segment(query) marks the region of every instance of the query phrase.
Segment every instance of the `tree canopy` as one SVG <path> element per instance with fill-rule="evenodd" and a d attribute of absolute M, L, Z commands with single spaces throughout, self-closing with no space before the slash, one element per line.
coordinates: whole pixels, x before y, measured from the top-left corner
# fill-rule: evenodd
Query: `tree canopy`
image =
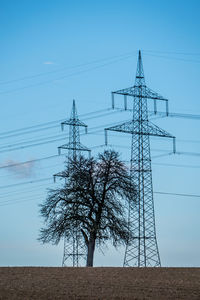
<path fill-rule="evenodd" d="M 135 190 L 130 177 L 129 172 L 126 166 L 119 158 L 119 154 L 111 149 L 99 154 L 97 159 L 93 158 L 88 159 L 81 156 L 74 160 L 70 160 L 66 169 L 62 174 L 65 179 L 65 183 L 61 188 L 50 190 L 45 201 L 41 206 L 40 213 L 44 219 L 45 227 L 41 229 L 39 240 L 45 243 L 50 242 L 56 244 L 64 237 L 70 241 L 75 228 L 79 233 L 83 239 L 87 248 L 87 266 L 93 266 L 93 262 L 95 245 L 100 245 L 104 243 L 108 240 L 112 240 L 114 246 L 127 242 L 129 237 L 129 232 L 126 206 L 135 199 Z"/>

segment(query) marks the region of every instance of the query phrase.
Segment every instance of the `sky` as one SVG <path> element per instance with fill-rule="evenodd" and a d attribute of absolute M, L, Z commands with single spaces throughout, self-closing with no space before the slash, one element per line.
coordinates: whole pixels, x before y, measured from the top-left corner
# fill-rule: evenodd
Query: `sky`
<path fill-rule="evenodd" d="M 73 98 L 75 99 L 79 116 L 88 126 L 88 135 L 81 135 L 81 142 L 92 150 L 93 156 L 104 149 L 104 127 L 131 119 L 131 111 L 123 111 L 123 98 L 117 97 L 116 107 L 121 109 L 111 110 L 111 92 L 134 85 L 138 51 L 141 50 L 147 86 L 169 99 L 169 110 L 173 113 L 179 113 L 179 117 L 162 118 L 156 115 L 152 122 L 174 135 L 177 140 L 177 155 L 168 155 L 172 150 L 172 143 L 169 139 L 151 138 L 152 171 L 157 237 L 162 266 L 171 267 L 200 267 L 200 220 L 199 216 L 200 206 L 200 141 L 199 134 L 200 118 L 188 118 L 188 114 L 200 115 L 200 101 L 198 93 L 200 70 L 200 42 L 199 35 L 200 21 L 199 16 L 200 2 L 196 0 L 186 1 L 177 0 L 161 1 L 153 0 L 127 1 L 93 1 L 31 0 L 27 1 L 0 0 L 0 34 L 1 38 L 0 61 L 0 97 L 1 101 L 0 122 L 0 266 L 61 266 L 63 251 L 63 240 L 58 245 L 42 244 L 37 241 L 40 229 L 43 224 L 39 212 L 39 205 L 46 199 L 47 189 L 55 186 L 52 175 L 64 169 L 65 156 L 57 156 L 57 147 L 68 142 L 68 128 L 61 132 L 60 121 L 70 117 Z M 94 265 L 99 266 L 122 266 L 124 253 L 123 247 L 116 251 L 110 244 L 102 251 L 96 251 Z M 109 143 L 121 154 L 121 158 L 127 162 L 130 158 L 130 137 L 124 134 L 109 133 Z M 158 111 L 164 111 L 163 104 L 159 104 Z M 154 108 L 149 99 L 149 112 Z"/>

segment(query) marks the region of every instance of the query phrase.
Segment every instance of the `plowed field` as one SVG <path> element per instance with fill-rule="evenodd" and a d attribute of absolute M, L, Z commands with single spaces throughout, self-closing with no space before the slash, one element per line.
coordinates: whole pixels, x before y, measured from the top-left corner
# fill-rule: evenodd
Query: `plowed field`
<path fill-rule="evenodd" d="M 93 299 L 182 299 L 186 299 L 190 300 L 195 299 L 200 299 L 200 268 L 112 268 L 108 267 L 88 268 L 79 268 L 31 267 L 2 267 L 0 270 L 0 299 L 38 299 Z"/>

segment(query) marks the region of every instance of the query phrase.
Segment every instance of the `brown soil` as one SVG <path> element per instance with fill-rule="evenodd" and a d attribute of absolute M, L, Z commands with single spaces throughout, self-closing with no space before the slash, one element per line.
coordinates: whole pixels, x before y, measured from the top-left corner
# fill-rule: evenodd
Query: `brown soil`
<path fill-rule="evenodd" d="M 38 299 L 93 299 L 169 299 L 186 299 L 190 300 L 195 299 L 200 299 L 200 268 L 112 268 L 108 267 L 100 268 L 71 268 L 67 267 L 63 268 L 31 267 L 2 267 L 0 270 L 0 299 Z"/>

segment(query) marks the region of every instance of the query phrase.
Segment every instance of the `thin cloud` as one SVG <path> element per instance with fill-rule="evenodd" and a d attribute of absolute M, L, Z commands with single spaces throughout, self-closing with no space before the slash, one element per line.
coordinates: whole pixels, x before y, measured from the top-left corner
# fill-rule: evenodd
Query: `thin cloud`
<path fill-rule="evenodd" d="M 10 167 L 6 169 L 9 173 L 12 173 L 15 177 L 20 178 L 29 178 L 33 176 L 34 174 L 35 162 L 31 161 L 23 164 L 21 162 L 10 159 L 5 161 L 4 162 L 1 166 L 6 166 L 10 165 Z"/>
<path fill-rule="evenodd" d="M 45 62 L 42 63 L 46 65 L 51 65 L 56 64 L 54 62 L 50 61 L 47 61 Z"/>

